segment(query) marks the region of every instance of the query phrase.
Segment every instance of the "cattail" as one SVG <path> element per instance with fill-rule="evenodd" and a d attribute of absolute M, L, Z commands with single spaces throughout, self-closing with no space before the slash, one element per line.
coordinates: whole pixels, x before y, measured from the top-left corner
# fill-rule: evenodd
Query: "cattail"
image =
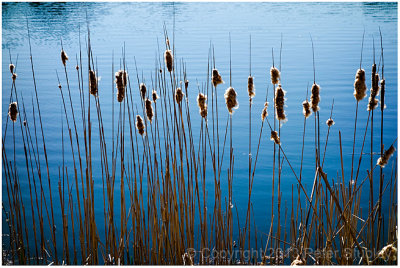
<path fill-rule="evenodd" d="M 306 264 L 304 262 L 300 257 L 300 255 L 298 255 L 295 260 L 291 263 L 291 266 L 298 266 Z"/>
<path fill-rule="evenodd" d="M 377 162 L 377 165 L 381 166 L 382 168 L 386 166 L 385 165 L 389 162 L 388 161 L 393 154 L 395 150 L 394 146 L 392 144 L 391 147 L 387 150 L 384 152 L 383 156 L 380 157 Z"/>
<path fill-rule="evenodd" d="M 376 73 L 376 64 L 373 64 L 372 69 L 371 79 L 371 83 L 372 85 L 370 91 L 370 95 L 367 110 L 369 111 L 373 110 L 377 107 L 378 103 L 378 101 L 376 98 L 376 97 L 379 93 L 379 75 L 380 74 Z"/>
<path fill-rule="evenodd" d="M 225 82 L 222 79 L 222 78 L 217 69 L 213 69 L 212 72 L 212 82 L 215 88 L 218 84 L 221 84 Z"/>
<path fill-rule="evenodd" d="M 93 70 L 89 70 L 89 82 L 90 94 L 93 94 L 91 95 L 96 96 L 98 92 L 97 84 L 98 80 L 94 71 Z"/>
<path fill-rule="evenodd" d="M 159 97 L 156 91 L 154 89 L 152 92 L 152 98 L 153 102 L 156 102 L 157 99 L 159 99 Z"/>
<path fill-rule="evenodd" d="M 331 118 L 329 118 L 326 122 L 326 123 L 328 126 L 329 127 L 330 127 L 335 124 L 334 120 Z"/>
<path fill-rule="evenodd" d="M 268 115 L 268 110 L 267 110 L 269 103 L 267 102 L 265 102 L 264 107 L 262 111 L 261 116 L 262 121 L 266 120 L 265 119 Z"/>
<path fill-rule="evenodd" d="M 185 83 L 185 90 L 186 92 L 189 84 L 189 81 L 187 80 L 186 79 L 184 85 Z"/>
<path fill-rule="evenodd" d="M 116 80 L 115 80 L 117 91 L 117 98 L 118 102 L 122 102 L 124 98 L 125 94 L 126 80 L 126 72 L 123 70 L 119 70 L 119 71 L 115 73 Z M 125 76 L 125 80 L 124 78 Z"/>
<path fill-rule="evenodd" d="M 61 50 L 61 59 L 64 66 L 66 66 L 66 62 L 68 59 L 68 57 L 65 51 L 63 50 Z"/>
<path fill-rule="evenodd" d="M 304 118 L 308 118 L 311 114 L 310 106 L 311 106 L 309 101 L 305 100 L 305 102 L 304 100 L 302 104 L 303 106 L 303 115 L 306 117 Z"/>
<path fill-rule="evenodd" d="M 144 100 L 146 96 L 147 89 L 145 84 L 143 83 L 141 83 L 139 87 L 140 91 L 141 98 Z"/>
<path fill-rule="evenodd" d="M 278 135 L 277 131 L 271 131 L 271 137 L 270 139 L 275 142 L 275 143 L 279 145 L 280 143 L 280 139 Z"/>
<path fill-rule="evenodd" d="M 271 67 L 270 71 L 271 79 L 272 84 L 278 84 L 280 77 L 280 73 L 278 69 L 274 67 Z"/>
<path fill-rule="evenodd" d="M 25 119 L 23 122 L 24 127 L 25 126 L 27 125 L 27 121 Z"/>
<path fill-rule="evenodd" d="M 15 81 L 17 77 L 17 75 L 18 74 L 14 73 L 12 75 L 12 80 Z"/>
<path fill-rule="evenodd" d="M 320 87 L 319 85 L 314 83 L 312 86 L 311 91 L 311 95 L 310 99 L 311 105 L 312 110 L 315 112 L 319 111 L 319 107 L 318 105 L 320 101 Z"/>
<path fill-rule="evenodd" d="M 178 104 L 183 100 L 184 93 L 183 92 L 181 88 L 179 87 L 178 87 L 175 92 L 175 99 Z"/>
<path fill-rule="evenodd" d="M 275 95 L 275 100 L 276 116 L 277 120 L 285 120 L 286 118 L 286 116 L 284 110 L 285 91 L 282 88 L 280 84 L 279 84 L 276 90 Z"/>
<path fill-rule="evenodd" d="M 238 108 L 237 95 L 237 94 L 233 87 L 229 87 L 225 92 L 225 94 L 224 95 L 227 108 L 230 114 L 233 114 L 233 110 L 231 109 L 236 109 Z"/>
<path fill-rule="evenodd" d="M 364 69 L 358 69 L 356 75 L 354 85 L 354 96 L 358 103 L 360 101 L 366 97 L 366 93 L 367 87 L 365 81 L 365 73 Z"/>
<path fill-rule="evenodd" d="M 249 76 L 248 79 L 248 94 L 250 99 L 254 97 L 255 96 L 255 92 L 253 80 L 254 78 L 251 76 Z"/>
<path fill-rule="evenodd" d="M 169 72 L 172 72 L 173 68 L 173 56 L 171 50 L 166 50 L 164 55 L 165 61 L 165 63 Z"/>
<path fill-rule="evenodd" d="M 10 64 L 9 67 L 11 73 L 13 74 L 15 67 L 15 65 L 14 64 Z"/>
<path fill-rule="evenodd" d="M 397 248 L 392 244 L 390 244 L 382 248 L 382 250 L 378 253 L 378 257 L 379 257 L 386 260 L 386 261 L 390 260 L 392 261 L 396 261 L 397 259 Z"/>
<path fill-rule="evenodd" d="M 136 127 L 138 130 L 139 134 L 143 136 L 145 133 L 145 125 L 144 125 L 142 117 L 139 115 L 137 115 L 136 120 Z"/>
<path fill-rule="evenodd" d="M 147 117 L 151 124 L 153 117 L 153 111 L 152 104 L 150 99 L 146 98 L 145 103 L 145 108 Z"/>
<path fill-rule="evenodd" d="M 11 104 L 10 102 L 8 114 L 10 118 L 13 122 L 16 122 L 18 113 L 17 104 L 17 102 L 12 102 Z"/>
<path fill-rule="evenodd" d="M 75 67 L 77 71 L 79 70 L 79 66 L 77 64 L 76 67 Z"/>
<path fill-rule="evenodd" d="M 207 117 L 207 103 L 206 105 L 207 96 L 201 93 L 200 92 L 197 98 L 197 104 L 199 108 L 199 112 L 202 117 L 205 118 Z"/>
<path fill-rule="evenodd" d="M 384 102 L 385 92 L 385 81 L 383 78 L 380 82 L 381 86 L 381 96 L 380 100 L 381 104 L 381 110 L 382 112 L 385 108 L 386 110 L 385 100 Z"/>

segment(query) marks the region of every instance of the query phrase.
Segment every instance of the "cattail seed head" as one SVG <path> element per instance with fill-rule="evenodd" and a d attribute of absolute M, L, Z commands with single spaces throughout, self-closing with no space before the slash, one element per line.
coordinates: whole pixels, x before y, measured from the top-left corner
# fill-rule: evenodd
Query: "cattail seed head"
<path fill-rule="evenodd" d="M 9 109 L 8 114 L 10 118 L 13 122 L 16 122 L 18 113 L 17 104 L 17 102 L 13 102 L 9 104 Z"/>
<path fill-rule="evenodd" d="M 184 93 L 183 92 L 181 88 L 179 87 L 178 87 L 175 92 L 175 99 L 178 104 L 183 100 Z"/>
<path fill-rule="evenodd" d="M 278 84 L 280 77 L 280 72 L 277 68 L 273 67 L 272 66 L 270 70 L 271 80 L 272 84 Z"/>
<path fill-rule="evenodd" d="M 248 78 L 248 94 L 250 99 L 252 99 L 255 95 L 254 82 L 253 84 L 254 77 L 250 76 Z"/>
<path fill-rule="evenodd" d="M 141 98 L 144 100 L 146 96 L 147 89 L 145 84 L 143 83 L 141 83 L 139 87 L 140 91 Z"/>
<path fill-rule="evenodd" d="M 393 154 L 395 150 L 394 146 L 392 144 L 391 147 L 387 150 L 384 152 L 383 156 L 380 157 L 377 162 L 377 165 L 381 166 L 382 168 L 386 166 L 385 165 L 389 162 L 388 161 Z"/>
<path fill-rule="evenodd" d="M 151 124 L 153 117 L 153 112 L 152 103 L 150 99 L 146 98 L 145 103 L 145 109 L 147 117 Z"/>
<path fill-rule="evenodd" d="M 275 100 L 276 116 L 277 120 L 281 120 L 282 121 L 286 120 L 286 116 L 284 110 L 285 92 L 282 88 L 280 84 L 279 84 L 276 90 L 275 95 Z"/>
<path fill-rule="evenodd" d="M 173 56 L 171 50 L 166 50 L 164 54 L 165 62 L 166 65 L 169 72 L 172 72 L 173 68 Z"/>
<path fill-rule="evenodd" d="M 117 98 L 118 102 L 122 102 L 124 98 L 125 94 L 126 80 L 126 73 L 124 70 L 120 70 L 114 74 L 116 79 L 115 81 L 117 90 Z"/>
<path fill-rule="evenodd" d="M 217 69 L 213 69 L 212 72 L 212 82 L 215 88 L 218 84 L 221 84 L 225 82 L 222 79 L 222 78 Z"/>
<path fill-rule="evenodd" d="M 312 110 L 315 112 L 319 111 L 319 107 L 318 105 L 320 101 L 320 87 L 319 85 L 314 83 L 312 86 L 311 91 L 311 95 L 310 99 L 311 105 Z"/>
<path fill-rule="evenodd" d="M 159 99 L 159 97 L 156 91 L 154 89 L 152 92 L 152 98 L 153 102 L 156 102 L 157 99 Z"/>
<path fill-rule="evenodd" d="M 358 69 L 356 75 L 354 85 L 354 96 L 357 101 L 357 102 L 362 100 L 362 99 L 366 97 L 366 93 L 367 87 L 365 81 L 365 71 L 362 69 Z"/>
<path fill-rule="evenodd" d="M 383 259 L 387 261 L 389 260 L 394 261 L 398 260 L 397 259 L 397 248 L 392 244 L 390 244 L 382 248 L 382 250 L 378 253 L 378 257 Z"/>
<path fill-rule="evenodd" d="M 77 69 L 75 70 L 79 70 L 79 66 L 77 64 L 75 68 Z"/>
<path fill-rule="evenodd" d="M 262 111 L 261 116 L 262 121 L 266 120 L 265 119 L 268 115 L 268 109 L 267 111 L 269 103 L 267 102 L 265 102 L 264 107 Z"/>
<path fill-rule="evenodd" d="M 382 112 L 385 108 L 386 109 L 385 101 L 384 97 L 385 99 L 385 81 L 383 78 L 380 82 L 381 86 L 381 96 L 380 100 L 381 106 L 381 110 Z"/>
<path fill-rule="evenodd" d="M 98 92 L 97 84 L 98 80 L 94 71 L 93 70 L 89 70 L 89 82 L 90 94 L 93 94 L 91 95 L 96 96 Z"/>
<path fill-rule="evenodd" d="M 330 127 L 335 124 L 334 120 L 331 118 L 329 118 L 326 122 L 326 123 L 328 126 L 329 127 Z"/>
<path fill-rule="evenodd" d="M 310 105 L 311 106 L 309 101 L 305 100 L 305 102 L 304 100 L 302 104 L 303 106 L 303 115 L 306 117 L 304 118 L 308 118 L 311 114 L 312 113 L 310 109 Z"/>
<path fill-rule="evenodd" d="M 275 143 L 279 145 L 280 143 L 280 139 L 278 135 L 277 131 L 271 131 L 271 137 L 270 139 L 275 142 Z"/>
<path fill-rule="evenodd" d="M 233 87 L 228 87 L 224 95 L 227 108 L 230 114 L 233 114 L 233 109 L 237 109 L 238 107 L 237 94 Z"/>
<path fill-rule="evenodd" d="M 291 266 L 297 266 L 304 265 L 305 263 L 300 257 L 300 255 L 298 255 L 295 260 L 291 263 Z"/>
<path fill-rule="evenodd" d="M 68 59 L 68 57 L 65 51 L 63 50 L 61 50 L 61 59 L 64 66 L 66 66 L 66 62 Z"/>
<path fill-rule="evenodd" d="M 28 125 L 27 124 L 26 120 L 24 120 L 23 123 L 24 126 Z"/>
<path fill-rule="evenodd" d="M 207 110 L 207 103 L 206 105 L 207 96 L 200 92 L 197 98 L 197 104 L 199 108 L 199 112 L 201 116 L 201 117 L 206 118 L 207 116 L 208 111 Z"/>
<path fill-rule="evenodd" d="M 376 72 L 372 78 L 372 88 L 371 86 L 369 101 L 367 109 L 369 111 L 373 110 L 377 107 L 378 103 L 378 101 L 375 97 L 379 95 L 379 74 L 377 73 Z"/>
<path fill-rule="evenodd" d="M 187 80 L 186 79 L 184 85 L 185 83 L 185 90 L 186 92 L 189 84 L 189 81 Z"/>
<path fill-rule="evenodd" d="M 11 73 L 13 74 L 15 67 L 15 65 L 14 64 L 10 64 L 9 67 Z"/>
<path fill-rule="evenodd" d="M 15 81 L 17 77 L 17 75 L 18 74 L 14 73 L 12 75 L 12 80 Z"/>
<path fill-rule="evenodd" d="M 145 125 L 144 125 L 142 117 L 139 115 L 137 115 L 136 118 L 136 128 L 137 128 L 139 133 L 141 136 L 145 135 Z"/>

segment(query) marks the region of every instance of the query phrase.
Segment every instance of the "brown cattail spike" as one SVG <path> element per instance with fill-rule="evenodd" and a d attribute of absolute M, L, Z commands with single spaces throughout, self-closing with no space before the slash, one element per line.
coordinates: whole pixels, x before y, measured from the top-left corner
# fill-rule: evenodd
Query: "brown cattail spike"
<path fill-rule="evenodd" d="M 274 67 L 271 67 L 270 71 L 271 79 L 272 84 L 278 84 L 279 82 L 280 77 L 280 73 L 278 69 Z"/>
<path fill-rule="evenodd" d="M 145 109 L 147 117 L 151 124 L 153 117 L 153 112 L 152 103 L 150 99 L 146 98 L 145 103 Z"/>
<path fill-rule="evenodd" d="M 139 115 L 137 115 L 136 120 L 136 128 L 137 128 L 140 135 L 143 136 L 145 133 L 145 125 L 144 125 L 142 117 Z"/>
<path fill-rule="evenodd" d="M 75 67 L 77 71 L 79 70 L 79 66 L 77 64 L 76 67 Z"/>
<path fill-rule="evenodd" d="M 335 124 L 334 120 L 331 118 L 329 118 L 326 122 L 326 123 L 328 126 L 329 127 L 330 127 Z"/>
<path fill-rule="evenodd" d="M 175 99 L 178 104 L 183 100 L 183 96 L 184 96 L 182 89 L 179 87 L 178 87 L 175 92 Z"/>
<path fill-rule="evenodd" d="M 141 98 L 144 100 L 146 96 L 147 89 L 145 84 L 143 83 L 141 83 L 139 87 L 140 91 Z"/>
<path fill-rule="evenodd" d="M 18 74 L 14 73 L 12 75 L 12 80 L 15 81 L 17 77 L 17 75 Z"/>
<path fill-rule="evenodd" d="M 279 145 L 280 143 L 280 139 L 278 135 L 277 131 L 271 131 L 271 137 L 270 139 L 275 142 L 275 143 Z"/>
<path fill-rule="evenodd" d="M 166 50 L 164 55 L 165 61 L 165 63 L 169 72 L 172 72 L 173 68 L 173 56 L 171 50 Z"/>
<path fill-rule="evenodd" d="M 282 88 L 280 84 L 279 84 L 276 90 L 275 95 L 275 100 L 276 116 L 277 120 L 281 120 L 282 121 L 286 120 L 286 116 L 284 110 L 285 92 Z"/>
<path fill-rule="evenodd" d="M 311 114 L 312 113 L 310 109 L 311 105 L 310 106 L 310 101 L 309 103 L 306 99 L 305 102 L 304 100 L 302 104 L 303 106 L 303 116 L 304 114 L 305 118 L 308 118 Z"/>
<path fill-rule="evenodd" d="M 152 92 L 152 98 L 153 102 L 156 102 L 157 99 L 159 99 L 159 97 L 156 91 L 154 89 Z"/>
<path fill-rule="evenodd" d="M 186 79 L 184 85 L 185 83 L 185 90 L 187 93 L 188 84 L 189 86 L 189 81 L 187 80 Z"/>
<path fill-rule="evenodd" d="M 373 110 L 377 107 L 378 103 L 378 100 L 376 99 L 376 95 L 377 97 L 379 93 L 379 75 L 380 74 L 376 73 L 376 64 L 373 64 L 372 68 L 371 81 L 372 86 L 370 92 L 370 96 L 369 98 L 367 110 L 369 111 Z"/>
<path fill-rule="evenodd" d="M 200 92 L 197 98 L 197 104 L 199 108 L 199 112 L 202 117 L 205 118 L 207 117 L 207 103 L 206 105 L 207 96 Z"/>
<path fill-rule="evenodd" d="M 254 78 L 255 77 L 249 76 L 248 79 L 248 94 L 250 99 L 251 99 L 255 96 L 254 81 L 253 82 Z"/>
<path fill-rule="evenodd" d="M 393 154 L 395 150 L 394 146 L 392 144 L 391 147 L 387 150 L 384 152 L 383 156 L 380 157 L 377 162 L 377 165 L 381 166 L 382 168 L 386 166 L 385 165 L 389 162 L 388 161 Z"/>
<path fill-rule="evenodd" d="M 268 109 L 267 111 L 268 107 L 268 104 L 270 103 L 266 102 L 265 101 L 264 107 L 262 111 L 261 116 L 262 121 L 266 120 L 265 119 L 268 115 Z"/>
<path fill-rule="evenodd" d="M 237 109 L 238 108 L 237 95 L 237 94 L 233 87 L 229 87 L 225 92 L 225 94 L 224 95 L 227 108 L 230 114 L 233 114 L 233 109 Z"/>
<path fill-rule="evenodd" d="M 89 82 L 90 94 L 93 94 L 91 95 L 96 96 L 98 92 L 97 84 L 98 80 L 94 71 L 93 70 L 89 70 Z"/>
<path fill-rule="evenodd" d="M 11 74 L 15 73 L 14 72 L 15 66 L 14 64 L 10 64 L 9 67 Z"/>
<path fill-rule="evenodd" d="M 214 86 L 215 87 L 220 84 L 224 83 L 224 80 L 223 82 L 222 78 L 217 69 L 213 69 L 212 72 L 212 82 Z"/>
<path fill-rule="evenodd" d="M 362 69 L 358 69 L 356 75 L 354 85 L 354 96 L 357 101 L 358 102 L 365 98 L 366 97 L 366 93 L 367 87 L 365 81 L 365 71 Z"/>
<path fill-rule="evenodd" d="M 65 51 L 63 50 L 61 50 L 61 59 L 64 66 L 66 66 L 66 62 L 68 59 L 68 57 Z"/>
<path fill-rule="evenodd" d="M 314 112 L 315 112 L 319 111 L 319 107 L 318 105 L 320 101 L 320 87 L 319 85 L 314 83 L 312 86 L 311 91 L 311 98 L 310 96 L 311 107 L 313 111 Z"/>
<path fill-rule="evenodd" d="M 13 122 L 16 122 L 18 113 L 17 102 L 13 102 L 9 104 L 9 109 L 8 114 L 10 118 Z"/>
<path fill-rule="evenodd" d="M 381 96 L 380 100 L 381 106 L 381 110 L 382 112 L 385 108 L 386 109 L 385 101 L 384 97 L 385 99 L 385 81 L 383 78 L 380 82 L 381 86 Z"/>
<path fill-rule="evenodd" d="M 126 72 L 123 70 L 119 70 L 119 71 L 115 73 L 116 80 L 115 80 L 117 91 L 117 98 L 118 102 L 122 102 L 124 98 L 125 94 L 126 80 Z"/>

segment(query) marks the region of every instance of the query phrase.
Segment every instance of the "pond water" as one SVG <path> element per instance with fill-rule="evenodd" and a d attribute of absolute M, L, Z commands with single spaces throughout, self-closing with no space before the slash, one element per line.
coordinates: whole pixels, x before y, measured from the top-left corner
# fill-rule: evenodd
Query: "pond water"
<path fill-rule="evenodd" d="M 184 58 L 189 82 L 189 97 L 196 145 L 200 126 L 200 118 L 196 104 L 197 86 L 206 82 L 208 57 L 210 42 L 214 45 L 216 65 L 225 81 L 229 81 L 229 34 L 232 42 L 232 84 L 238 93 L 239 108 L 233 114 L 233 137 L 235 160 L 233 186 L 233 196 L 240 218 L 245 218 L 248 196 L 248 112 L 247 78 L 249 74 L 249 40 L 251 34 L 251 70 L 255 80 L 256 95 L 252 108 L 252 152 L 256 151 L 259 132 L 261 124 L 260 115 L 269 86 L 268 102 L 272 103 L 272 87 L 269 76 L 269 69 L 272 65 L 271 49 L 274 49 L 275 63 L 281 70 L 283 87 L 286 92 L 286 113 L 288 120 L 281 128 L 282 146 L 297 174 L 300 169 L 303 127 L 302 103 L 313 81 L 313 66 L 310 34 L 314 42 L 315 54 L 316 81 L 321 87 L 320 119 L 322 145 L 325 141 L 327 128 L 324 122 L 329 118 L 332 102 L 334 98 L 333 118 L 336 124 L 331 128 L 324 168 L 331 180 L 336 180 L 340 169 L 339 129 L 341 134 L 345 175 L 345 181 L 349 180 L 356 103 L 352 93 L 355 73 L 359 66 L 362 36 L 365 29 L 362 66 L 366 71 L 368 89 L 370 85 L 370 74 L 373 61 L 373 37 L 375 41 L 376 62 L 380 61 L 379 26 L 382 32 L 384 52 L 384 67 L 386 83 L 386 109 L 384 113 L 384 145 L 389 146 L 397 138 L 397 57 L 397 3 L 227 3 L 103 3 L 2 3 L 2 126 L 4 135 L 12 81 L 9 72 L 10 55 L 17 68 L 17 90 L 23 95 L 28 117 L 32 115 L 32 98 L 34 94 L 28 44 L 26 18 L 29 22 L 36 79 L 48 154 L 52 188 L 58 199 L 57 185 L 59 168 L 62 164 L 61 123 L 64 118 L 56 70 L 64 87 L 65 79 L 63 67 L 60 60 L 61 40 L 70 60 L 67 66 L 69 72 L 74 108 L 80 110 L 75 67 L 81 41 L 84 50 L 88 21 L 90 26 L 91 42 L 100 77 L 100 100 L 107 139 L 111 139 L 111 104 L 112 59 L 114 52 L 115 65 L 119 66 L 121 51 L 125 45 L 127 63 L 135 79 L 135 59 L 140 76 L 150 85 L 156 56 L 164 41 L 163 28 L 164 22 L 175 48 L 177 58 Z M 252 195 L 255 222 L 260 232 L 268 233 L 271 214 L 271 202 L 273 146 L 268 131 L 263 131 Z M 303 171 L 303 182 L 310 193 L 314 177 L 314 116 L 307 119 Z M 290 210 L 292 185 L 296 189 L 296 180 L 285 161 L 282 176 L 282 206 Z M 23 189 L 27 186 L 24 148 L 18 140 L 21 134 L 16 122 L 16 158 L 18 173 Z M 356 160 L 360 151 L 363 133 L 368 115 L 366 98 L 360 102 L 357 127 Z M 96 194 L 97 212 L 102 213 L 101 168 L 94 171 Z M 222 94 L 228 84 L 219 87 L 220 128 L 223 132 L 227 114 Z M 379 152 L 380 134 L 380 111 L 376 110 L 374 125 L 374 152 Z M 211 169 L 207 173 L 208 204 L 212 207 L 213 201 L 214 182 Z M 5 149 L 9 158 L 13 155 L 12 129 L 9 121 Z M 97 131 L 94 125 L 93 144 L 94 166 L 100 163 Z M 369 155 L 361 163 L 360 176 L 364 177 L 369 166 Z M 227 194 L 226 170 L 223 170 L 221 184 L 223 195 Z M 6 186 L 4 178 L 2 184 L 3 203 L 7 210 Z M 67 156 L 70 150 L 67 133 L 64 128 L 64 145 Z M 384 171 L 385 179 L 390 178 L 392 163 Z M 60 210 L 56 209 L 56 225 L 61 226 Z M 368 135 L 365 143 L 366 153 L 370 152 L 370 139 Z M 66 157 L 66 164 L 72 171 L 72 159 Z M 28 203 L 29 194 L 27 190 L 21 194 Z M 268 119 L 272 122 L 272 105 L 270 105 Z M 368 200 L 368 186 L 362 199 Z M 78 116 L 78 132 L 83 127 Z M 362 202 L 362 207 L 367 210 L 368 202 Z M 3 216 L 3 232 L 7 231 Z M 379 156 L 374 154 L 374 164 Z M 282 40 L 281 61 L 279 55 Z M 99 222 L 99 233 L 103 224 Z M 379 184 L 375 179 L 376 190 Z"/>

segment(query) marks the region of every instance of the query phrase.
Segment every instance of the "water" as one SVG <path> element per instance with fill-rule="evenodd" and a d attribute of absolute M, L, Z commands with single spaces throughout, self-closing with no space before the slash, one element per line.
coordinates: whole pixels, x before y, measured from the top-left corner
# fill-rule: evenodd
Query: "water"
<path fill-rule="evenodd" d="M 79 39 L 84 50 L 87 30 L 86 15 L 90 25 L 91 41 L 100 77 L 100 100 L 105 124 L 109 129 L 105 129 L 107 139 L 111 139 L 111 112 L 112 52 L 118 69 L 122 46 L 126 46 L 126 57 L 131 76 L 136 77 L 134 58 L 140 75 L 150 85 L 159 43 L 163 47 L 163 26 L 164 22 L 175 46 L 178 58 L 182 57 L 186 63 L 194 133 L 199 133 L 200 119 L 195 101 L 198 80 L 200 87 L 205 81 L 207 73 L 207 57 L 211 41 L 215 49 L 216 65 L 225 81 L 229 82 L 229 33 L 232 40 L 232 85 L 237 90 L 240 107 L 233 115 L 233 136 L 235 160 L 233 191 L 234 202 L 243 223 L 247 207 L 248 190 L 248 112 L 247 79 L 249 72 L 249 36 L 252 40 L 252 74 L 255 78 L 256 95 L 252 108 L 252 149 L 254 157 L 261 123 L 260 114 L 269 88 L 268 99 L 271 105 L 273 95 L 269 77 L 269 69 L 272 65 L 271 47 L 275 51 L 275 64 L 282 70 L 282 87 L 287 91 L 286 112 L 288 120 L 281 128 L 281 138 L 284 150 L 297 174 L 299 173 L 303 127 L 302 102 L 313 81 L 312 53 L 310 35 L 313 39 L 315 48 L 316 81 L 321 87 L 320 119 L 322 124 L 329 118 L 331 105 L 334 98 L 333 118 L 336 124 L 331 128 L 324 167 L 330 180 L 337 178 L 336 174 L 340 172 L 339 129 L 341 134 L 345 175 L 345 181 L 349 180 L 355 109 L 355 100 L 352 94 L 355 73 L 360 63 L 361 39 L 365 28 L 365 37 L 362 66 L 366 71 L 367 84 L 370 88 L 370 73 L 373 56 L 372 36 L 375 38 L 376 62 L 380 62 L 379 26 L 383 37 L 387 108 L 384 114 L 384 143 L 387 147 L 397 138 L 397 3 L 2 3 L 3 38 L 2 43 L 2 127 L 4 132 L 10 95 L 11 81 L 8 67 L 10 54 L 17 65 L 17 89 L 23 96 L 29 118 L 32 113 L 32 100 L 34 96 L 25 15 L 29 22 L 35 71 L 49 162 L 53 195 L 57 198 L 58 169 L 62 165 L 61 122 L 66 125 L 56 74 L 57 69 L 62 85 L 66 88 L 64 72 L 60 58 L 61 40 L 70 60 L 67 64 L 75 111 L 80 110 L 75 67 L 79 51 Z M 255 220 L 260 232 L 268 233 L 270 220 L 272 176 L 272 143 L 264 127 L 252 194 Z M 303 181 L 310 192 L 314 176 L 314 142 L 314 120 L 312 115 L 307 121 L 303 170 Z M 297 181 L 284 161 L 282 180 L 282 204 L 290 209 L 292 185 L 295 190 Z M 24 150 L 19 140 L 19 121 L 16 125 L 16 158 L 19 178 L 23 187 L 27 186 Z M 367 98 L 360 102 L 357 130 L 356 157 L 357 162 L 367 118 Z M 380 112 L 376 111 L 374 125 L 374 151 L 379 152 L 380 132 Z M 227 114 L 222 98 L 227 84 L 219 87 L 220 125 L 225 125 Z M 210 169 L 206 182 L 210 207 L 213 203 L 214 181 Z M 9 158 L 13 155 L 12 130 L 9 122 L 5 149 Z M 94 155 L 93 163 L 99 163 L 96 122 L 93 127 Z M 102 204 L 100 168 L 94 175 L 98 191 L 96 202 Z M 364 178 L 369 167 L 369 158 L 365 157 L 360 167 L 360 177 Z M 321 124 L 321 147 L 325 144 L 327 126 Z M 66 156 L 71 154 L 67 134 L 64 130 Z M 391 163 L 384 171 L 385 179 L 391 178 Z M 3 201 L 7 210 L 6 187 L 3 178 Z M 56 225 L 61 226 L 60 213 L 56 208 Z M 227 194 L 227 181 L 222 179 L 223 194 Z M 368 193 L 361 203 L 363 208 L 367 208 Z M 72 159 L 66 158 L 66 163 L 72 171 Z M 368 137 L 364 146 L 369 153 L 370 141 Z M 78 112 L 78 132 L 82 127 Z M 24 191 L 23 198 L 29 198 L 29 191 Z M 272 123 L 272 104 L 268 116 Z M 281 38 L 282 44 L 281 60 L 279 55 Z M 3 232 L 7 231 L 3 216 Z M 226 178 L 226 172 L 223 168 L 222 178 Z M 96 209 L 102 214 L 102 206 Z M 172 34 L 175 20 L 175 35 Z M 374 155 L 374 164 L 379 156 Z M 46 163 L 41 155 L 41 164 Z"/>

